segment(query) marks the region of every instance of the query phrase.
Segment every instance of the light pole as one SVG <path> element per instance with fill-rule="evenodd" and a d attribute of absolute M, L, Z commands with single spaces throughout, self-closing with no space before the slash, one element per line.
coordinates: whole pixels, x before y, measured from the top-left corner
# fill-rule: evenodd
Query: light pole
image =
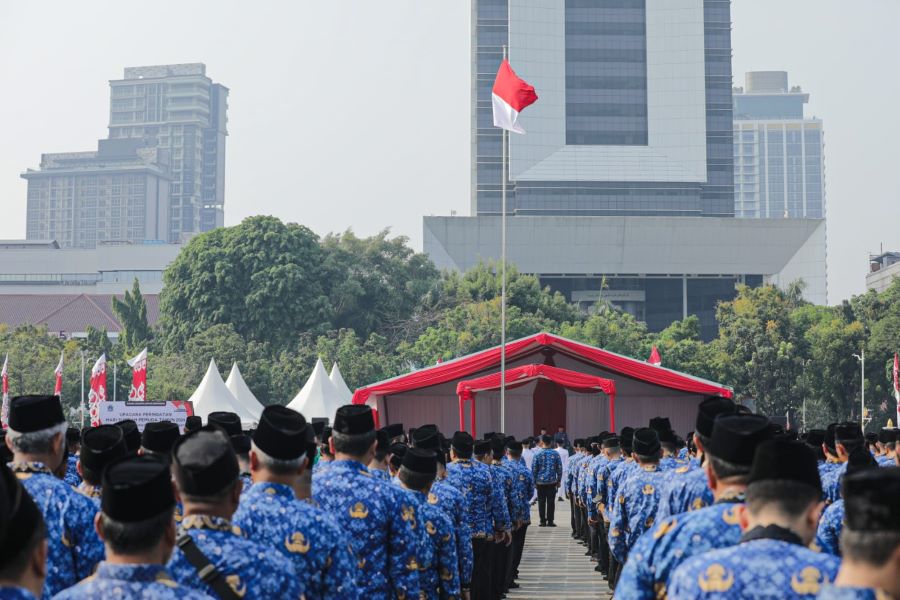
<path fill-rule="evenodd" d="M 865 356 L 864 349 L 861 349 L 861 353 L 852 355 L 860 362 L 861 368 L 861 410 L 860 419 L 861 429 L 864 431 L 866 423 L 865 422 Z"/>

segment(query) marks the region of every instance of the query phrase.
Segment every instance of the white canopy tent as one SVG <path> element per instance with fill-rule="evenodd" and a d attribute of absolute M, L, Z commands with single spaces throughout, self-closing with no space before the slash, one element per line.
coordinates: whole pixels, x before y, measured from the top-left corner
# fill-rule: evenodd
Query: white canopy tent
<path fill-rule="evenodd" d="M 343 404 L 350 404 L 352 401 L 352 397 L 353 393 L 347 385 L 336 361 L 333 365 L 329 378 L 331 382 L 339 393 L 340 393 L 343 400 Z"/>
<path fill-rule="evenodd" d="M 321 359 L 318 359 L 310 377 L 302 388 L 287 407 L 301 413 L 308 420 L 315 418 L 327 418 L 333 422 L 336 411 L 344 402 L 340 393 L 330 380 Z"/>
<path fill-rule="evenodd" d="M 236 362 L 234 362 L 225 384 L 228 389 L 239 403 L 245 407 L 254 417 L 258 421 L 261 416 L 264 407 L 257 399 L 244 380 Z"/>
<path fill-rule="evenodd" d="M 245 407 L 238 401 L 226 386 L 219 373 L 214 359 L 211 359 L 208 369 L 198 387 L 189 399 L 193 405 L 194 414 L 201 417 L 205 424 L 211 412 L 224 411 L 236 413 L 241 420 L 243 426 L 250 427 L 259 420 Z"/>

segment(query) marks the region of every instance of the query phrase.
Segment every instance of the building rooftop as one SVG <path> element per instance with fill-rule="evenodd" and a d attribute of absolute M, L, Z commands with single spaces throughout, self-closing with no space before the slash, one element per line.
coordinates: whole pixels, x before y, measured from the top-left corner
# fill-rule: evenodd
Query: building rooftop
<path fill-rule="evenodd" d="M 17 294 L 15 295 L 0 295 L 0 324 L 5 324 L 12 328 L 27 324 L 39 326 L 46 326 L 49 332 L 56 334 L 64 333 L 68 334 L 83 333 L 89 325 L 98 329 L 106 328 L 109 333 L 118 333 L 122 328 L 112 309 L 112 299 L 116 296 L 108 294 Z M 147 305 L 148 322 L 152 327 L 159 319 L 159 304 L 157 295 L 143 295 Z"/>

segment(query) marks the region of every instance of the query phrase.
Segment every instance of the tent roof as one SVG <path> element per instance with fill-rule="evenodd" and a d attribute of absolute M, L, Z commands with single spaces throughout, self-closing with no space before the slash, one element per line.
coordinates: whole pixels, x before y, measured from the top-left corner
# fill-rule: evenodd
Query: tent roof
<path fill-rule="evenodd" d="M 308 420 L 315 418 L 327 418 L 333 422 L 336 410 L 343 404 L 340 394 L 330 380 L 321 359 L 318 359 L 314 368 L 308 380 L 287 407 L 301 413 Z"/>
<path fill-rule="evenodd" d="M 596 366 L 617 376 L 627 377 L 662 387 L 690 393 L 717 394 L 732 398 L 733 391 L 726 386 L 591 346 L 548 333 L 539 333 L 506 343 L 506 357 L 507 361 L 535 354 L 545 349 L 550 349 Z M 499 367 L 501 350 L 498 346 L 357 389 L 352 397 L 355 404 L 367 403 L 373 406 L 378 397 L 427 387 L 461 379 L 486 369 Z"/>
<path fill-rule="evenodd" d="M 200 416 L 205 422 L 210 413 L 218 411 L 234 412 L 238 415 L 244 425 L 249 425 L 259 420 L 236 399 L 226 386 L 219 373 L 214 359 L 211 359 L 208 369 L 198 387 L 189 399 L 193 405 L 194 414 Z"/>
<path fill-rule="evenodd" d="M 615 394 L 615 384 L 612 380 L 574 371 L 541 364 L 529 364 L 505 370 L 506 389 L 510 389 L 524 385 L 536 379 L 546 379 L 578 392 L 587 393 L 601 391 L 608 395 Z M 457 386 L 457 392 L 461 397 L 466 394 L 473 394 L 483 391 L 498 390 L 501 386 L 501 373 L 497 372 L 479 378 L 461 381 Z"/>
<path fill-rule="evenodd" d="M 347 385 L 340 370 L 337 361 L 333 365 L 329 378 L 334 386 L 341 395 L 343 403 L 347 404 L 351 403 L 353 394 Z"/>
<path fill-rule="evenodd" d="M 247 385 L 240 371 L 236 362 L 234 362 L 225 384 L 236 400 L 248 410 L 254 417 L 258 421 L 261 416 L 264 407 L 258 400 Z"/>

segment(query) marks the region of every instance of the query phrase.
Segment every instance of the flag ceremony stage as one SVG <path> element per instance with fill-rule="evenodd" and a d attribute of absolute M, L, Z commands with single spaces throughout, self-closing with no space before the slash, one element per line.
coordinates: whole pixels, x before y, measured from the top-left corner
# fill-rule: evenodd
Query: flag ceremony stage
<path fill-rule="evenodd" d="M 552 433 L 562 424 L 572 437 L 591 435 L 614 426 L 644 426 L 653 416 L 668 416 L 677 432 L 683 435 L 693 428 L 697 402 L 707 395 L 732 396 L 732 390 L 726 386 L 547 333 L 540 333 L 506 343 L 507 370 L 528 365 L 545 365 L 609 380 L 614 383 L 614 399 L 599 390 L 571 390 L 545 377 L 535 377 L 524 385 L 506 387 L 506 433 L 519 437 L 536 434 L 542 427 Z M 458 428 L 461 418 L 467 423 L 472 421 L 472 414 L 461 415 L 457 388 L 461 382 L 495 374 L 499 383 L 500 346 L 478 352 L 357 389 L 353 397 L 354 404 L 367 404 L 376 410 L 380 424 L 401 423 L 407 428 L 435 422 L 442 431 L 451 432 Z M 479 431 L 500 431 L 500 390 L 486 389 L 478 392 L 474 418 Z"/>

